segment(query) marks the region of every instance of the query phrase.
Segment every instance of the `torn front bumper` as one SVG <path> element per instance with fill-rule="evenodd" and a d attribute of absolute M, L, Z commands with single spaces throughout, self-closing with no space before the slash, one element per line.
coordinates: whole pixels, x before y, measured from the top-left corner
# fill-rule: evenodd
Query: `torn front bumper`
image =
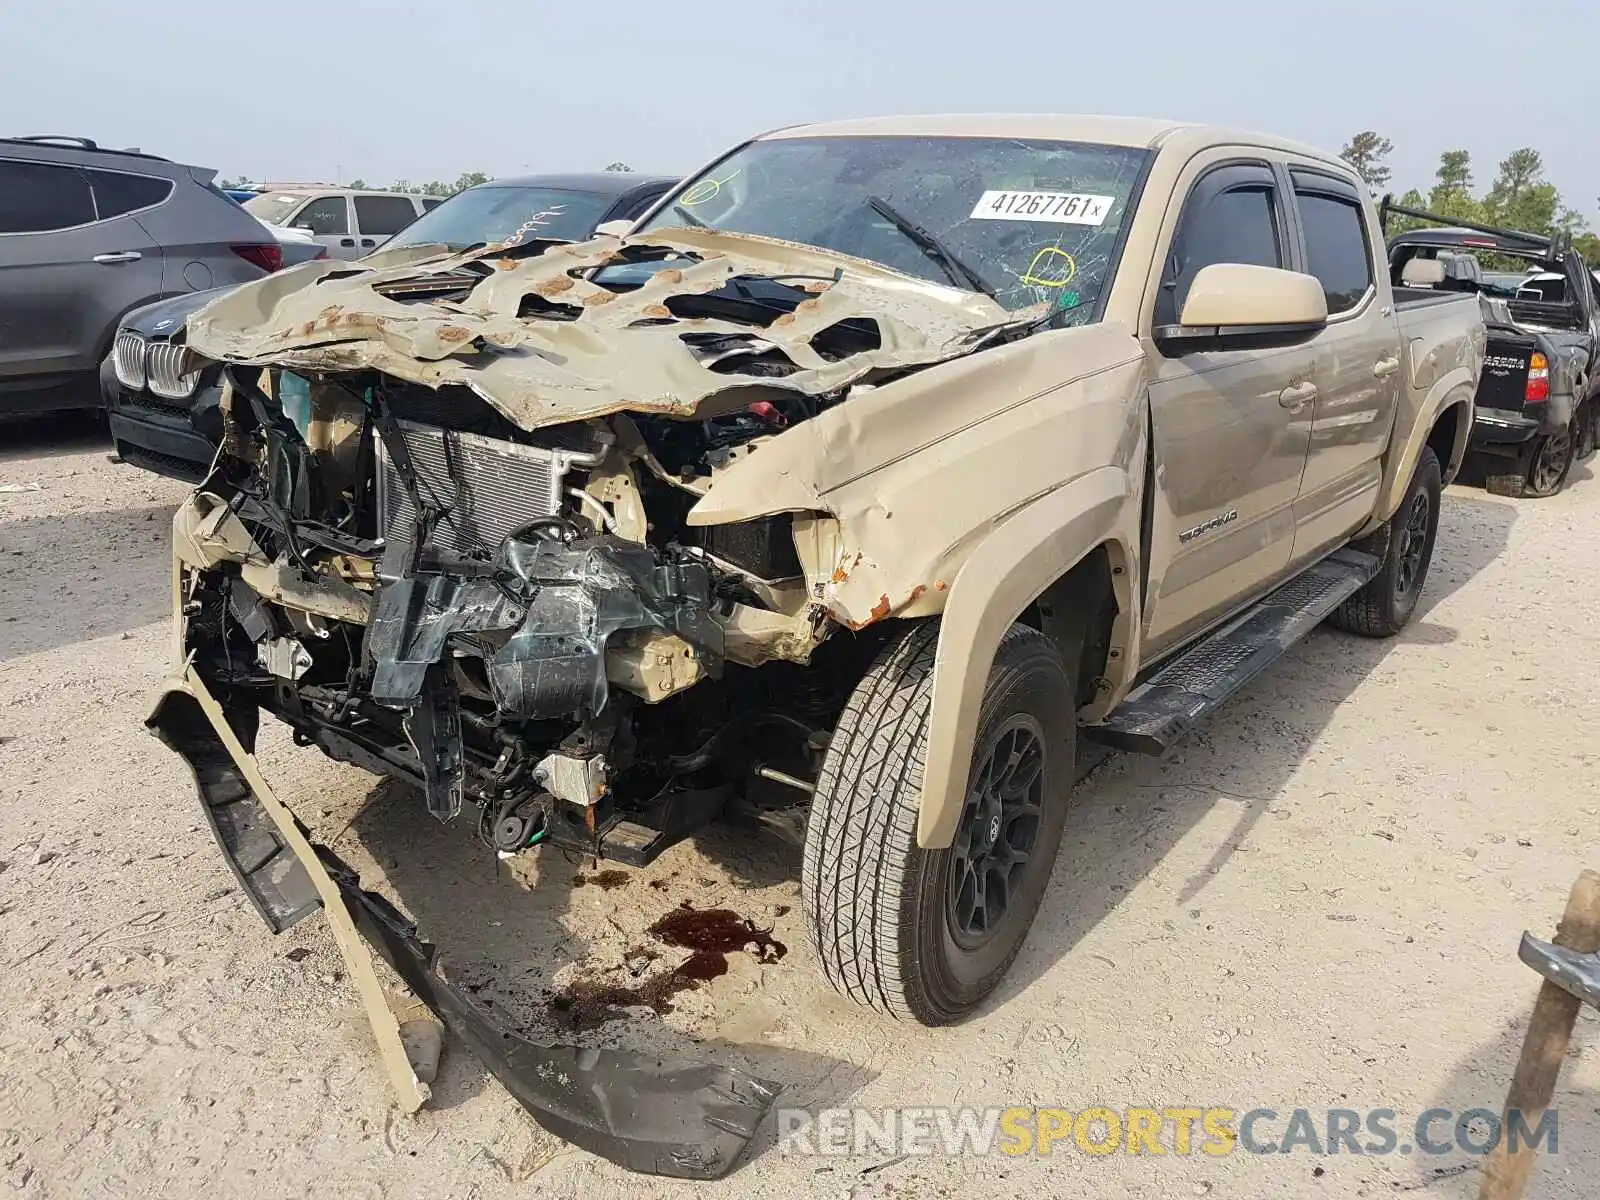
<path fill-rule="evenodd" d="M 416 927 L 385 900 L 361 887 L 358 876 L 331 851 L 311 841 L 307 831 L 273 793 L 223 710 L 190 664 L 160 695 L 146 725 L 189 763 L 216 838 L 241 885 L 273 932 L 282 932 L 321 906 L 360 993 L 399 1102 L 413 1112 L 430 1097 L 428 1086 L 415 1076 L 363 939 L 382 954 L 413 992 L 474 1052 L 540 1125 L 576 1145 L 637 1172 L 693 1179 L 715 1179 L 728 1172 L 753 1136 L 776 1096 L 778 1086 L 727 1067 L 671 1063 L 623 1052 L 536 1043 L 498 1024 L 444 978 L 435 948 L 418 937 Z"/>

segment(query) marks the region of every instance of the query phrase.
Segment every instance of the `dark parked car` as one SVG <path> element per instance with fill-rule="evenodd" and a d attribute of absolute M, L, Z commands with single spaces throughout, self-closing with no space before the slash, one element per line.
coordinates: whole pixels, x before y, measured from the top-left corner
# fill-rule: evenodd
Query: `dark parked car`
<path fill-rule="evenodd" d="M 98 406 L 97 370 L 125 313 L 158 299 L 253 281 L 282 265 L 282 251 L 273 234 L 213 185 L 214 172 L 131 150 L 107 150 L 84 138 L 0 138 L 0 416 Z"/>
<path fill-rule="evenodd" d="M 1443 223 L 1445 227 L 1416 229 L 1388 239 L 1393 283 L 1478 294 L 1487 330 L 1486 356 L 1476 395 L 1468 474 L 1481 475 L 1488 490 L 1506 496 L 1551 497 L 1565 486 L 1573 464 L 1594 454 L 1600 417 L 1600 295 L 1594 273 L 1564 235 L 1551 237 L 1456 220 L 1386 202 L 1386 211 Z M 1527 264 L 1526 273 L 1487 269 L 1481 260 Z"/>
<path fill-rule="evenodd" d="M 117 453 L 126 461 L 167 476 L 197 483 L 209 468 L 220 436 L 220 367 L 211 363 L 184 374 L 184 338 L 186 318 L 225 289 L 218 289 L 155 304 L 128 314 L 117 335 L 115 349 L 101 365 L 101 382 Z M 635 220 L 678 180 L 615 171 L 590 174 L 547 175 L 497 180 L 461 192 L 427 213 L 382 245 L 382 250 L 435 243 L 458 250 L 473 244 L 503 241 L 537 228 L 539 238 L 584 241 L 606 222 Z"/>

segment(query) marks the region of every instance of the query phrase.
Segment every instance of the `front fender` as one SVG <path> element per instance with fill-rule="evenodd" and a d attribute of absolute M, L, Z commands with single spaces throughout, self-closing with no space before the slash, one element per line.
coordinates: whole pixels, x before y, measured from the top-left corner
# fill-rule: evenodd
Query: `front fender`
<path fill-rule="evenodd" d="M 1112 691 L 1120 691 L 1137 666 L 1131 633 L 1139 627 L 1138 588 L 1131 585 L 1139 570 L 1139 482 L 1123 468 L 1105 465 L 1044 496 L 998 525 L 976 546 L 956 576 L 945 605 L 937 648 L 918 823 L 918 845 L 931 850 L 950 845 L 963 805 L 984 691 L 996 650 L 1007 629 L 1030 603 L 1098 546 L 1111 544 L 1119 612 L 1112 632 L 1118 665 Z"/>

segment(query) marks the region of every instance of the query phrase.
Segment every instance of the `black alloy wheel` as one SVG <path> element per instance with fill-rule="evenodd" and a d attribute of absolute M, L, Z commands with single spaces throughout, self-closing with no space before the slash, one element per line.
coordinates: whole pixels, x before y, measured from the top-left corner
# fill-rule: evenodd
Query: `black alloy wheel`
<path fill-rule="evenodd" d="M 975 767 L 962 817 L 952 848 L 952 867 L 949 878 L 947 917 L 953 940 L 965 950 L 977 949 L 993 935 L 1007 915 L 1011 900 L 1026 873 L 1038 837 L 1044 797 L 1044 735 L 1039 723 L 1030 713 L 1017 712 L 993 733 L 985 754 Z"/>

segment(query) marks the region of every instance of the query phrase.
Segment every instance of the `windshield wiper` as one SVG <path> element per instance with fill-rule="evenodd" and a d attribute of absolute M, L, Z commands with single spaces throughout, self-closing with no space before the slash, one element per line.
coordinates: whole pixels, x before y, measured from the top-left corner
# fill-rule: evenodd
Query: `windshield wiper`
<path fill-rule="evenodd" d="M 672 212 L 683 220 L 686 225 L 699 228 L 711 228 L 709 224 L 691 212 L 681 204 L 674 204 L 670 207 Z"/>
<path fill-rule="evenodd" d="M 892 223 L 928 257 L 941 266 L 954 284 L 975 290 L 998 301 L 996 290 L 931 232 L 907 218 L 879 196 L 868 196 L 867 202 L 873 209 Z"/>

